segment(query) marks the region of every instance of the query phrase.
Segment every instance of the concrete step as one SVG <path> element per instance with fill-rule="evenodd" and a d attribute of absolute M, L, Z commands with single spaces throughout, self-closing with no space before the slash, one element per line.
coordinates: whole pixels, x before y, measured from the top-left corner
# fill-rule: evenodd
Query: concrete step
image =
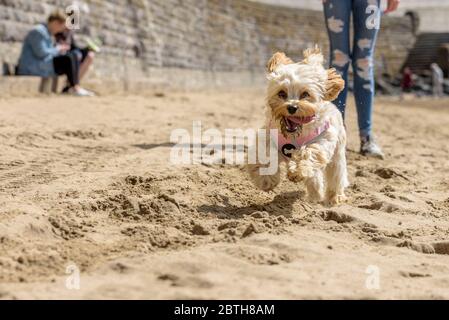
<path fill-rule="evenodd" d="M 61 92 L 65 82 L 64 77 L 59 77 L 57 93 L 52 93 L 48 87 L 46 93 L 40 93 L 39 90 L 41 82 L 41 78 L 32 76 L 0 76 L 0 97 L 5 96 L 17 96 L 26 97 L 53 94 L 57 94 Z M 141 91 L 145 89 L 143 84 L 134 82 L 127 88 L 125 88 L 122 82 L 96 79 L 83 82 L 83 86 L 100 94 L 120 93 L 127 91 Z"/>
<path fill-rule="evenodd" d="M 137 94 L 160 91 L 169 89 L 184 90 L 213 89 L 222 88 L 236 88 L 260 86 L 265 86 L 265 76 L 262 69 L 257 71 L 241 70 L 243 71 L 216 72 L 176 68 L 162 68 L 156 67 L 147 69 L 148 76 L 139 76 L 126 78 L 88 77 L 80 84 L 87 89 L 101 95 L 112 94 L 133 93 Z M 0 96 L 34 96 L 39 95 L 39 87 L 41 78 L 37 77 L 21 76 L 0 76 Z M 64 75 L 59 78 L 59 87 L 57 92 L 60 92 L 65 82 Z"/>
<path fill-rule="evenodd" d="M 39 94 L 39 86 L 41 81 L 41 77 L 9 76 L 0 76 L 0 96 L 31 96 Z"/>

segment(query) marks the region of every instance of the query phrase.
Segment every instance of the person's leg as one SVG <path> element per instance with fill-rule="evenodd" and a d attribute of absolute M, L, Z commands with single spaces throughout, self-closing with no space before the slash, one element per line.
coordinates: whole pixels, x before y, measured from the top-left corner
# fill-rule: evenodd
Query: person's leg
<path fill-rule="evenodd" d="M 380 0 L 353 0 L 353 7 L 354 32 L 353 51 L 353 59 L 352 63 L 354 74 L 354 93 L 358 116 L 358 123 L 361 136 L 367 136 L 371 134 L 372 122 L 372 113 L 375 87 L 374 74 L 374 53 L 380 22 Z"/>
<path fill-rule="evenodd" d="M 342 76 L 346 83 L 348 78 L 348 70 L 350 63 L 350 21 L 352 0 L 325 0 L 323 3 L 326 26 L 328 33 L 330 44 L 330 66 L 335 68 Z M 343 90 L 334 102 L 343 115 L 344 116 L 348 89 L 346 84 Z"/>
<path fill-rule="evenodd" d="M 74 87 L 78 85 L 79 83 L 78 75 L 78 71 L 76 68 L 76 64 L 74 64 L 72 57 L 68 55 L 63 55 L 53 58 L 53 63 L 56 74 L 61 75 L 65 75 L 67 76 L 67 80 L 70 86 L 70 87 Z"/>
<path fill-rule="evenodd" d="M 82 79 L 85 75 L 93 63 L 95 57 L 95 53 L 91 51 L 86 51 L 85 54 L 83 52 L 83 58 L 80 67 L 80 79 Z"/>
<path fill-rule="evenodd" d="M 71 52 L 70 52 L 66 55 L 70 58 L 71 66 L 71 72 L 73 79 L 74 77 L 74 82 L 78 85 L 80 81 L 80 62 L 78 59 L 76 54 Z"/>
<path fill-rule="evenodd" d="M 67 75 L 67 80 L 70 86 L 69 90 L 66 92 L 71 92 L 79 96 L 93 96 L 94 94 L 80 87 L 79 82 L 79 61 L 75 55 L 68 53 L 68 54 L 61 56 L 56 57 L 53 59 L 53 63 L 55 71 L 58 75 Z"/>
<path fill-rule="evenodd" d="M 73 43 L 72 42 L 72 47 L 70 51 L 66 54 L 70 54 L 72 56 L 77 57 L 75 58 L 79 60 L 77 61 L 81 61 L 82 57 L 82 53 L 80 49 L 73 45 Z M 71 87 L 67 80 L 65 87 L 64 87 L 62 91 L 62 93 L 68 93 Z"/>
<path fill-rule="evenodd" d="M 372 135 L 372 116 L 375 85 L 374 74 L 374 53 L 380 22 L 381 13 L 380 4 L 380 0 L 353 0 L 353 14 L 354 34 L 352 63 L 354 74 L 354 93 L 358 119 L 358 123 L 361 140 L 361 153 L 368 156 L 373 156 L 383 158 L 383 154 L 380 148 L 374 141 Z"/>

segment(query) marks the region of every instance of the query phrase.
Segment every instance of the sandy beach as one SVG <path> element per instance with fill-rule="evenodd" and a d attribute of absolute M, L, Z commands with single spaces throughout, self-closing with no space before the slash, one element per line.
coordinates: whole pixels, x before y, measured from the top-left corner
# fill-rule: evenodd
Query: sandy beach
<path fill-rule="evenodd" d="M 242 167 L 227 165 L 205 165 L 177 166 L 170 163 L 170 132 L 177 128 L 191 129 L 193 120 L 200 120 L 205 128 L 258 128 L 263 119 L 263 90 L 255 89 L 250 91 L 160 92 L 132 96 L 116 95 L 82 99 L 71 97 L 2 97 L 0 103 L 0 298 L 5 299 L 310 299 L 408 299 L 412 298 L 449 299 L 449 100 L 380 98 L 376 100 L 375 132 L 388 158 L 384 161 L 364 158 L 358 154 L 359 143 L 353 103 L 349 106 L 347 123 L 349 139 L 348 152 L 350 182 L 348 203 L 332 208 L 306 203 L 303 186 L 285 180 L 272 192 L 265 193 L 254 188 Z M 79 290 L 66 285 L 73 269 L 79 270 Z"/>

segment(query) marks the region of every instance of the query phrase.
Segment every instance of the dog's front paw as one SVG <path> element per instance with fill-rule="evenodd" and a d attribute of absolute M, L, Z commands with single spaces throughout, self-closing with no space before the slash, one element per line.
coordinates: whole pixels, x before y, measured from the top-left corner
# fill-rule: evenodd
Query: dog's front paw
<path fill-rule="evenodd" d="M 293 162 L 295 161 L 290 161 L 289 166 L 288 164 L 287 176 L 290 181 L 296 182 L 300 182 L 304 180 L 305 179 L 313 177 L 314 173 L 314 169 L 313 164 L 308 161 L 300 161 L 299 163 Z"/>
<path fill-rule="evenodd" d="M 325 204 L 328 206 L 336 206 L 341 204 L 347 202 L 348 199 L 346 195 L 344 194 L 333 194 L 331 195 L 327 195 L 325 200 Z"/>
<path fill-rule="evenodd" d="M 301 173 L 298 169 L 297 165 L 294 161 L 290 161 L 288 164 L 287 173 L 287 177 L 290 181 L 295 182 L 301 182 L 304 178 L 301 174 Z"/>
<path fill-rule="evenodd" d="M 309 161 L 301 161 L 298 163 L 291 161 L 288 168 L 288 175 L 287 175 L 290 180 L 296 182 L 302 181 L 305 179 L 313 177 L 314 173 L 314 168 L 313 164 Z"/>
<path fill-rule="evenodd" d="M 314 169 L 321 169 L 326 166 L 327 162 L 325 154 L 319 147 L 313 145 L 309 145 L 311 146 L 301 148 L 298 152 L 295 152 L 292 156 L 292 161 L 299 164 L 298 167 L 300 167 L 306 177 L 312 177 Z"/>
<path fill-rule="evenodd" d="M 297 172 L 288 171 L 287 174 L 287 178 L 291 181 L 297 183 L 302 182 L 304 178 Z"/>

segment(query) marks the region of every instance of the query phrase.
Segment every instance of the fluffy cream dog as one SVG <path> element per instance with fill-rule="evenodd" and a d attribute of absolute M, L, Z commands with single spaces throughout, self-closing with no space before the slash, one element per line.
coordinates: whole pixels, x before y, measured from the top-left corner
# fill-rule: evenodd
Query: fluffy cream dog
<path fill-rule="evenodd" d="M 335 105 L 331 103 L 338 95 L 344 86 L 344 82 L 334 69 L 326 70 L 323 66 L 323 56 L 318 47 L 304 51 L 304 61 L 295 63 L 283 53 L 275 53 L 268 63 L 268 86 L 266 100 L 266 122 L 264 127 L 268 138 L 272 129 L 278 129 L 278 133 L 267 140 L 267 146 L 274 142 L 279 153 L 278 162 L 286 161 L 287 167 L 287 176 L 292 182 L 305 182 L 309 201 L 314 202 L 324 202 L 329 205 L 339 204 L 346 199 L 344 191 L 348 184 L 345 149 L 346 149 L 346 133 L 342 117 Z M 279 167 L 275 175 L 261 175 L 259 168 L 268 166 L 258 163 L 248 165 L 247 169 L 254 184 L 261 189 L 267 191 L 272 189 L 278 185 L 280 181 Z"/>

